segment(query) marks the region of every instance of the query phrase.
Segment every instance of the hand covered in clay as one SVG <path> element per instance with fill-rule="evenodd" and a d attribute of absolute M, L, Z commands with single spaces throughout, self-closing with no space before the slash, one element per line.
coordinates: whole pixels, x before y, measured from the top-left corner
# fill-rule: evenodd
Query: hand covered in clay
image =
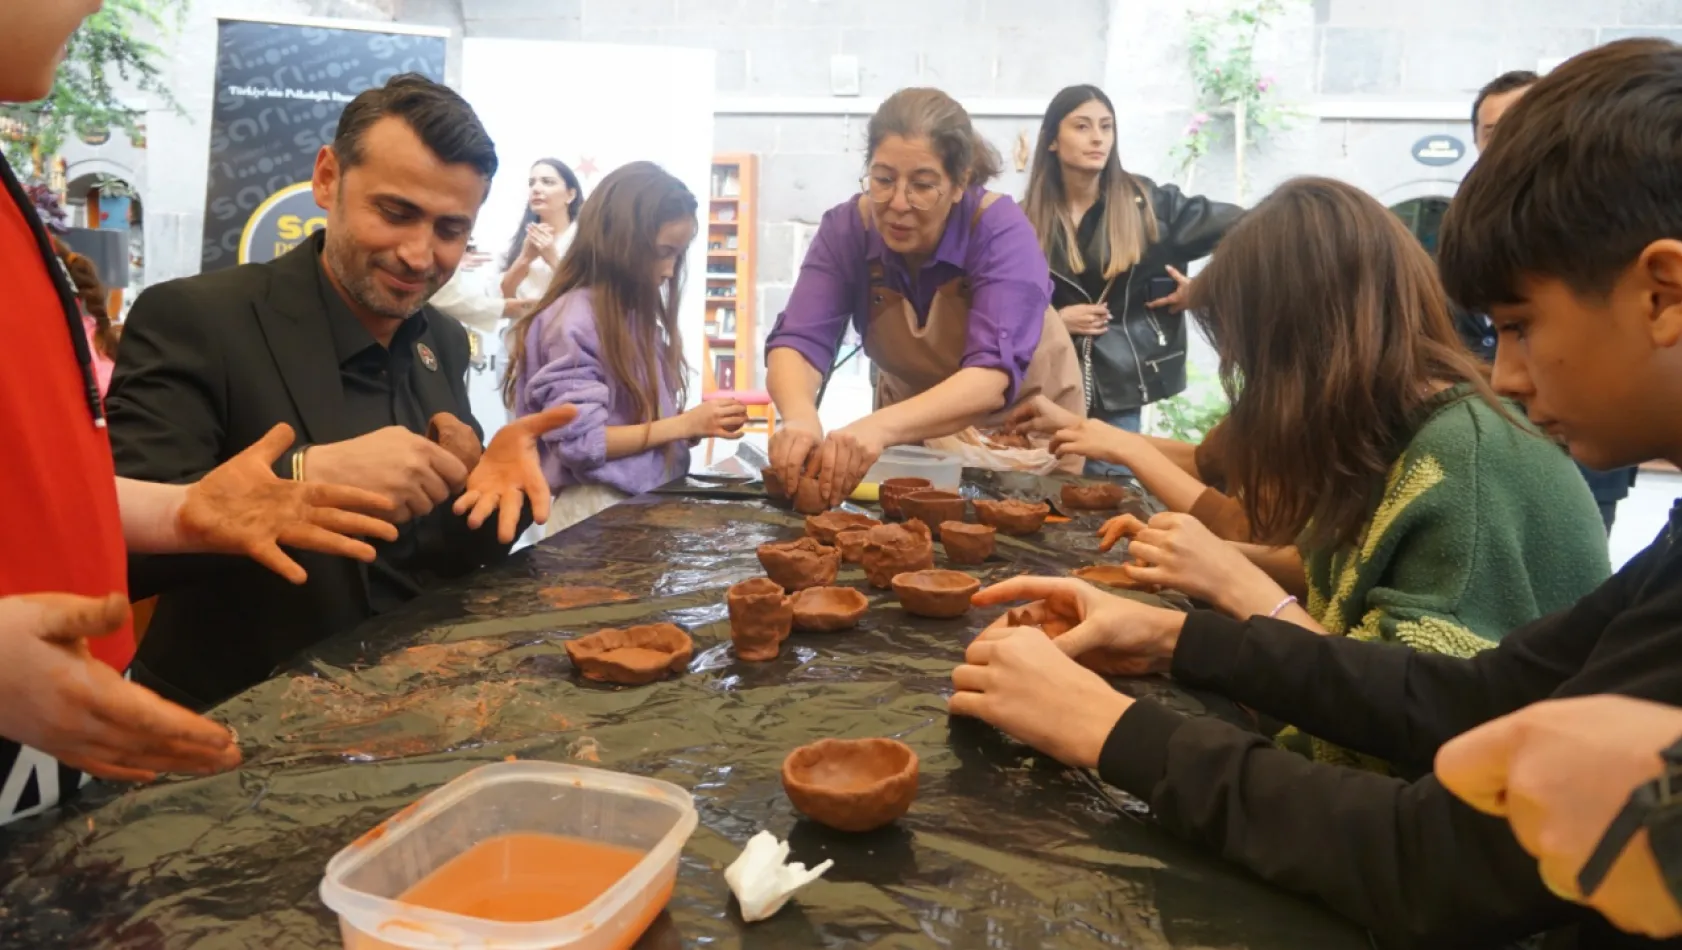
<path fill-rule="evenodd" d="M 887 443 L 867 417 L 828 434 L 809 461 L 807 474 L 817 478 L 821 493 L 828 507 L 837 507 L 849 497 L 884 451 Z"/>
<path fill-rule="evenodd" d="M 538 439 L 544 434 L 569 423 L 578 413 L 573 405 L 561 405 L 511 421 L 497 433 L 468 477 L 466 490 L 452 508 L 457 515 L 466 514 L 468 526 L 477 531 L 493 512 L 499 512 L 498 540 L 507 545 L 514 541 L 523 505 L 529 502 L 536 524 L 546 523 L 550 510 L 551 490 L 542 471 L 537 449 Z"/>
<path fill-rule="evenodd" d="M 1167 512 L 1156 515 L 1132 536 L 1127 552 L 1133 562 L 1125 566 L 1129 575 L 1137 581 L 1180 591 L 1192 597 L 1218 605 L 1224 611 L 1244 619 L 1255 613 L 1267 614 L 1285 595 L 1281 589 L 1236 546 L 1215 536 L 1202 522 L 1187 514 Z"/>
<path fill-rule="evenodd" d="M 434 415 L 429 422 L 428 439 L 444 449 L 460 461 L 469 473 L 476 466 L 483 454 L 483 447 L 478 436 L 471 427 L 449 412 L 441 412 Z"/>
<path fill-rule="evenodd" d="M 293 583 L 302 584 L 308 579 L 305 570 L 282 550 L 281 545 L 372 562 L 376 556 L 375 549 L 355 536 L 395 540 L 398 530 L 389 522 L 362 512 L 388 513 L 394 505 L 381 494 L 342 485 L 284 480 L 274 474 L 273 465 L 293 442 L 293 429 L 280 423 L 254 444 L 188 487 L 176 516 L 176 527 L 185 549 L 248 556 Z"/>
<path fill-rule="evenodd" d="M 119 593 L 98 598 L 59 593 L 39 593 L 0 598 L 0 735 L 41 751 L 70 766 L 102 778 L 125 781 L 150 781 L 160 772 L 213 773 L 238 766 L 240 753 L 227 729 L 164 700 L 122 676 L 92 655 L 86 640 L 117 632 L 128 615 L 128 605 Z"/>
<path fill-rule="evenodd" d="M 1134 701 L 1115 690 L 1096 673 L 1076 663 L 1041 631 L 1030 628 L 1001 628 L 975 640 L 966 651 L 965 664 L 954 669 L 953 682 L 956 691 L 949 700 L 949 713 L 977 718 L 1065 764 L 1085 768 L 1095 768 L 1106 737 Z"/>
<path fill-rule="evenodd" d="M 1019 576 L 981 590 L 971 599 L 976 607 L 995 606 L 1020 601 L 1044 600 L 1059 615 L 1079 618 L 1079 622 L 1052 642 L 1059 651 L 1106 675 L 1140 675 L 1168 670 L 1185 617 L 1183 613 L 1107 593 L 1087 583 L 1071 578 Z M 990 628 L 983 636 L 996 635 L 1001 628 Z"/>
<path fill-rule="evenodd" d="M 798 487 L 801 477 L 807 471 L 808 462 L 823 439 L 824 433 L 817 421 L 807 422 L 786 419 L 771 436 L 768 442 L 769 467 L 776 472 L 791 494 Z"/>

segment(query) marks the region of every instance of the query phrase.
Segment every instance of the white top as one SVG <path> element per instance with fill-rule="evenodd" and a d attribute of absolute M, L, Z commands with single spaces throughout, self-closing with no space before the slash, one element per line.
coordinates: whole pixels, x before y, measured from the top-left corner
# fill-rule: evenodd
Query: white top
<path fill-rule="evenodd" d="M 488 334 L 494 334 L 503 316 L 506 301 L 500 296 L 495 272 L 484 266 L 472 270 L 458 269 L 449 281 L 436 292 L 429 302 L 433 307 L 470 328 Z"/>
<path fill-rule="evenodd" d="M 515 297 L 522 300 L 535 300 L 543 297 L 549 287 L 554 275 L 554 270 L 544 258 L 538 256 L 530 265 L 526 276 L 517 287 Z M 559 261 L 565 254 L 576 235 L 576 222 L 571 222 L 568 226 L 555 240 L 556 260 Z"/>

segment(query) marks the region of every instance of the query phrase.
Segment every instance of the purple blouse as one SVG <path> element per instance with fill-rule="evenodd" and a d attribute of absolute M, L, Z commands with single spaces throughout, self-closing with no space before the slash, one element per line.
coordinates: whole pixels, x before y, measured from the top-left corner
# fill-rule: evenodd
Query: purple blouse
<path fill-rule="evenodd" d="M 575 289 L 565 294 L 536 316 L 527 331 L 525 360 L 517 375 L 514 414 L 521 417 L 567 402 L 577 407 L 578 415 L 571 423 L 543 435 L 539 442 L 540 462 L 552 491 L 579 484 L 601 484 L 632 494 L 648 491 L 688 472 L 690 445 L 681 441 L 613 460 L 606 458 L 606 428 L 633 424 L 634 399 L 628 386 L 613 376 L 602 360 L 595 316 L 589 289 Z M 663 383 L 660 394 L 661 418 L 675 414 L 674 391 Z"/>
<path fill-rule="evenodd" d="M 815 368 L 827 373 L 849 317 L 862 338 L 869 318 L 870 262 L 881 262 L 884 286 L 910 299 L 920 322 L 926 322 L 937 288 L 959 277 L 969 277 L 973 294 L 962 366 L 999 369 L 1010 378 L 1005 400 L 1012 402 L 1039 342 L 1051 293 L 1049 268 L 1034 231 L 1020 207 L 1008 196 L 999 197 L 983 214 L 972 231 L 970 225 L 984 193 L 982 188 L 971 188 L 953 208 L 937 250 L 922 266 L 914 287 L 904 258 L 887 247 L 879 232 L 861 222 L 855 196 L 826 212 L 805 258 L 789 300 L 766 344 L 767 352 L 780 346 L 796 350 Z"/>

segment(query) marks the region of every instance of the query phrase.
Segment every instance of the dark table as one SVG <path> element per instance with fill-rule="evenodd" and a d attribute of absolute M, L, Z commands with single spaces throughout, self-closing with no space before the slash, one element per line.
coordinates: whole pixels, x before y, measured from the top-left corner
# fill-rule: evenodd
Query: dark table
<path fill-rule="evenodd" d="M 511 756 L 586 763 L 667 780 L 694 792 L 701 823 L 685 850 L 675 897 L 642 946 L 849 947 L 1194 947 L 1287 950 L 1369 946 L 1359 929 L 1151 826 L 1140 802 L 1015 744 L 979 722 L 948 719 L 949 676 L 968 642 L 997 612 L 944 622 L 910 618 L 882 591 L 856 632 L 793 635 L 776 662 L 738 663 L 730 647 L 724 588 L 758 573 L 756 545 L 801 535 L 801 518 L 757 501 L 663 495 L 635 498 L 475 576 L 319 646 L 292 669 L 224 704 L 214 715 L 237 728 L 248 763 L 227 776 L 168 780 L 130 791 L 94 785 L 77 805 L 0 833 L 0 947 L 337 948 L 337 923 L 315 891 L 326 861 L 344 845 L 409 802 L 477 765 Z M 780 762 L 793 747 L 823 737 L 896 736 L 921 757 L 921 795 L 898 825 L 862 837 L 834 833 L 798 818 L 780 788 Z M 623 690 L 576 679 L 561 643 L 580 632 L 664 619 L 691 630 L 697 653 L 685 677 Z M 771 921 L 742 925 L 720 872 L 761 827 L 792 841 L 796 861 L 836 860 L 835 867 Z M 1061 573 L 1095 559 L 1094 522 L 1079 521 L 1026 540 L 1001 538 L 998 556 L 976 573 L 988 582 L 1022 572 Z M 1153 679 L 1117 683 L 1194 713 L 1244 719 L 1231 704 Z M 867 589 L 856 567 L 838 581 Z"/>

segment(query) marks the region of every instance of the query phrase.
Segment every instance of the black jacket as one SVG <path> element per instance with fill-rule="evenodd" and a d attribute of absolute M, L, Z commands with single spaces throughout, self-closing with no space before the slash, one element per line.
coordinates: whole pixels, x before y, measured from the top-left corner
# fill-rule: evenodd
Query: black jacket
<path fill-rule="evenodd" d="M 1150 292 L 1151 278 L 1168 278 L 1167 266 L 1186 272 L 1190 262 L 1206 256 L 1243 212 L 1240 207 L 1185 195 L 1174 185 L 1159 186 L 1147 178 L 1135 176 L 1157 220 L 1158 239 L 1147 247 L 1140 260 L 1132 269 L 1116 276 L 1106 296 L 1101 275 L 1106 257 L 1102 245 L 1102 201 L 1091 209 L 1081 223 L 1079 236 L 1087 274 L 1072 273 L 1064 250 L 1055 242 L 1049 257 L 1053 281 L 1052 305 L 1059 309 L 1073 304 L 1097 302 L 1102 295 L 1113 316 L 1108 331 L 1098 337 L 1076 337 L 1088 381 L 1088 406 L 1095 412 L 1124 412 L 1180 393 L 1186 386 L 1187 331 L 1184 315 L 1146 308 L 1146 302 L 1162 295 Z M 1144 196 L 1135 199 L 1142 213 Z"/>
<path fill-rule="evenodd" d="M 318 237 L 272 263 L 247 265 L 156 285 L 140 295 L 127 319 L 107 403 L 116 469 L 121 476 L 161 482 L 191 482 L 258 440 L 276 423 L 289 422 L 298 434 L 298 445 L 343 441 L 366 433 L 347 430 L 340 366 L 321 296 Z M 131 596 L 163 593 L 137 655 L 136 678 L 180 702 L 207 706 L 263 679 L 292 654 L 328 636 L 350 629 L 371 615 L 366 564 L 324 555 L 290 551 L 310 576 L 298 587 L 244 558 L 205 556 L 130 556 Z M 445 504 L 408 527 L 404 570 L 421 582 L 460 575 L 508 552 L 495 538 L 495 519 L 474 533 Z M 426 307 L 427 330 L 418 338 L 436 354 L 437 372 L 416 371 L 415 387 L 426 417 L 449 411 L 475 428 L 465 382 L 470 353 L 466 332 L 458 322 Z"/>
<path fill-rule="evenodd" d="M 1333 743 L 1389 761 L 1415 781 L 1307 761 L 1262 737 L 1210 719 L 1188 719 L 1146 700 L 1122 715 L 1100 755 L 1100 774 L 1108 781 L 1146 800 L 1161 823 L 1284 887 L 1313 896 L 1371 930 L 1379 947 L 1488 947 L 1546 930 L 1581 950 L 1682 945 L 1682 940 L 1658 943 L 1618 933 L 1594 912 L 1551 896 L 1505 821 L 1481 814 L 1449 794 L 1430 772 L 1437 749 L 1447 740 L 1489 720 L 1550 697 L 1614 693 L 1682 706 L 1682 508 L 1678 502 L 1665 532 L 1653 545 L 1576 605 L 1507 634 L 1495 648 L 1468 659 L 1416 652 L 1404 646 L 1317 635 L 1293 624 L 1259 617 L 1243 622 L 1202 611 L 1189 616 L 1172 661 L 1173 677 L 1212 690 Z"/>

